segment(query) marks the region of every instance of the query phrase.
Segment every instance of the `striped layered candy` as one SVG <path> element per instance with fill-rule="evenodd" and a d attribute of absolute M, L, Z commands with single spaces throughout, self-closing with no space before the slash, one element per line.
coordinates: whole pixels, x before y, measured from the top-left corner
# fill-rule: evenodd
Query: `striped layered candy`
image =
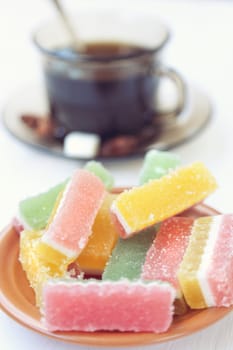
<path fill-rule="evenodd" d="M 172 217 L 161 223 L 152 245 L 151 246 L 146 255 L 145 261 L 142 267 L 141 279 L 146 280 L 159 280 L 169 282 L 176 289 L 175 314 L 184 314 L 187 310 L 187 306 L 184 300 L 177 276 L 178 269 L 183 258 L 189 239 L 194 219 L 190 217 Z"/>
<path fill-rule="evenodd" d="M 140 279 L 141 275 L 142 267 L 144 263 L 147 253 L 154 239 L 156 232 L 156 228 L 151 228 L 146 230 L 138 235 L 132 236 L 126 240 L 120 238 L 117 243 L 107 264 L 102 277 L 103 280 L 119 280 L 123 278 L 130 280 L 135 280 Z"/>
<path fill-rule="evenodd" d="M 144 229 L 179 213 L 202 200 L 215 190 L 217 186 L 214 178 L 205 165 L 200 162 L 196 162 L 185 167 L 181 167 L 158 179 L 153 180 L 140 187 L 136 187 L 121 193 L 113 203 L 112 208 L 113 219 L 118 228 L 120 235 L 125 238 Z"/>
<path fill-rule="evenodd" d="M 20 244 L 19 259 L 25 272 L 31 286 L 34 290 L 36 299 L 36 303 L 39 307 L 41 304 L 41 300 L 43 284 L 50 278 L 61 277 L 65 275 L 67 266 L 64 263 L 58 266 L 52 264 L 46 263 L 42 261 L 37 253 L 37 248 L 40 243 L 41 238 L 43 233 L 40 231 L 33 231 L 23 230 L 20 235 Z"/>
<path fill-rule="evenodd" d="M 199 218 L 195 220 L 188 246 L 178 272 L 178 276 L 181 287 L 188 305 L 192 308 L 197 309 L 214 306 L 229 306 L 233 304 L 233 215 L 221 215 L 210 217 Z"/>
<path fill-rule="evenodd" d="M 40 230 L 45 229 L 51 216 L 54 207 L 60 193 L 63 192 L 69 180 L 69 179 L 51 188 L 47 191 L 25 199 L 20 201 L 18 211 L 18 219 L 20 224 L 24 226 L 24 228 L 31 230 Z M 99 162 L 94 161 L 90 161 L 85 165 L 85 169 L 99 178 L 103 183 L 106 189 L 110 191 L 113 186 L 114 182 L 114 178 L 106 168 Z"/>
<path fill-rule="evenodd" d="M 85 281 L 63 280 L 55 279 L 47 282 L 44 287 L 43 292 L 43 307 L 42 312 L 45 325 L 50 331 L 86 331 L 91 332 L 99 330 L 118 331 L 151 332 L 159 333 L 167 330 L 171 324 L 173 316 L 173 303 L 175 296 L 175 291 L 169 284 L 154 282 L 144 283 L 141 281 L 129 282 L 128 280 L 116 281 L 101 281 L 93 280 Z"/>
<path fill-rule="evenodd" d="M 110 207 L 113 201 L 118 195 L 107 193 L 104 199 L 104 201 L 98 212 L 92 227 L 92 233 L 85 248 L 81 252 L 77 259 L 77 262 L 83 272 L 90 275 L 101 275 L 116 243 L 119 237 L 117 230 L 111 219 L 110 211 Z"/>
<path fill-rule="evenodd" d="M 84 168 L 85 169 L 89 171 L 101 179 L 101 180 L 104 184 L 106 189 L 110 191 L 113 188 L 114 184 L 114 178 L 112 174 L 102 165 L 102 163 L 95 161 L 92 160 L 92 161 L 87 162 Z"/>
<path fill-rule="evenodd" d="M 41 239 L 41 243 L 38 247 L 38 254 L 42 260 L 59 266 L 66 257 L 67 260 L 67 264 L 75 260 L 87 244 L 90 235 L 92 231 L 92 227 L 97 214 L 103 202 L 106 193 L 104 185 L 100 179 L 88 171 L 82 169 L 76 171 L 67 185 L 64 191 L 61 195 L 55 206 L 47 228 Z"/>
<path fill-rule="evenodd" d="M 55 186 L 51 188 L 47 191 L 31 197 L 25 199 L 20 202 L 18 210 L 19 220 L 26 229 L 33 230 L 38 230 L 45 229 L 46 226 L 50 217 L 55 204 L 60 192 L 64 190 L 68 180 Z"/>
<path fill-rule="evenodd" d="M 188 244 L 194 219 L 190 217 L 172 217 L 172 218 L 165 220 L 160 226 L 152 244 L 146 255 L 145 261 L 143 265 L 141 277 L 145 280 L 159 280 L 166 281 L 172 284 L 177 291 L 178 296 L 182 295 L 180 288 L 177 273 L 179 267 L 184 255 L 186 248 Z"/>

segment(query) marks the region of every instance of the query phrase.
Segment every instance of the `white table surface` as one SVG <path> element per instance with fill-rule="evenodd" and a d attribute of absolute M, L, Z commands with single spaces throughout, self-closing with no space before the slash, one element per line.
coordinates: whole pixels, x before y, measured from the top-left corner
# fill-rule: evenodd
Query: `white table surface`
<path fill-rule="evenodd" d="M 174 150 L 180 154 L 184 162 L 199 160 L 205 162 L 215 175 L 219 184 L 219 190 L 205 202 L 224 212 L 233 212 L 233 166 L 232 162 L 233 140 L 232 134 L 233 126 L 233 12 L 233 5 L 231 1 L 193 1 L 119 0 L 113 2 L 113 6 L 132 7 L 143 6 L 166 20 L 174 32 L 166 51 L 166 62 L 178 69 L 188 81 L 196 83 L 211 96 L 214 106 L 214 118 L 206 129 L 188 143 L 178 147 Z M 37 53 L 30 41 L 30 34 L 35 27 L 53 12 L 48 0 L 33 1 L 29 0 L 0 0 L 0 109 L 2 110 L 8 98 L 16 91 L 29 82 L 40 80 L 40 69 Z M 56 158 L 25 146 L 8 134 L 0 123 L 0 227 L 4 227 L 15 213 L 18 201 L 27 196 L 46 189 L 67 177 L 75 168 L 83 166 L 81 162 Z M 233 349 L 233 314 L 229 316 L 210 327 L 192 335 L 170 342 L 158 345 L 153 345 L 137 348 L 144 349 L 184 350 L 189 349 Z M 60 350 L 87 349 L 92 347 L 66 344 L 44 337 L 22 327 L 0 311 L 0 349 L 4 350 L 29 349 Z M 137 182 L 137 172 L 141 165 L 141 158 L 122 162 L 106 162 L 106 166 L 112 171 L 115 176 L 117 185 L 129 185 Z M 104 2 L 96 0 L 76 0 L 79 5 L 101 6 Z M 68 1 L 74 5 L 75 1 Z"/>

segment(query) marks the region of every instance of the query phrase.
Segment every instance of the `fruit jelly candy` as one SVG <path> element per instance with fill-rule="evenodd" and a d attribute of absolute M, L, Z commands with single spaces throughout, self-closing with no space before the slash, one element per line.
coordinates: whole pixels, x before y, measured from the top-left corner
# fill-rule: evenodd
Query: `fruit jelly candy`
<path fill-rule="evenodd" d="M 102 165 L 102 163 L 95 161 L 90 161 L 88 162 L 87 162 L 84 168 L 99 177 L 105 185 L 105 186 L 107 190 L 111 190 L 113 188 L 114 184 L 114 178 L 112 174 Z"/>
<path fill-rule="evenodd" d="M 142 270 L 141 278 L 144 280 L 160 280 L 169 282 L 174 287 L 176 291 L 175 310 L 175 314 L 181 315 L 187 313 L 187 306 L 178 282 L 177 272 L 187 246 L 194 219 L 193 218 L 179 217 L 173 217 L 162 222 L 157 233 L 153 243 L 147 253 Z"/>
<path fill-rule="evenodd" d="M 53 187 L 46 192 L 37 195 L 23 200 L 19 204 L 19 217 L 21 221 L 25 228 L 36 230 L 40 230 L 45 228 L 57 198 L 60 192 L 64 190 L 65 187 L 68 180 Z"/>
<path fill-rule="evenodd" d="M 38 230 L 44 229 L 46 226 L 50 217 L 58 196 L 64 189 L 69 180 L 68 178 L 67 180 L 53 187 L 47 191 L 43 193 L 27 198 L 23 200 L 19 203 L 19 220 L 24 227 L 29 229 Z M 114 181 L 112 176 L 104 166 L 100 162 L 90 161 L 85 166 L 87 170 L 97 176 L 104 184 L 107 190 L 109 190 L 112 188 Z"/>
<path fill-rule="evenodd" d="M 93 275 L 99 275 L 103 272 L 104 268 L 119 237 L 118 233 L 115 226 L 111 220 L 110 207 L 113 201 L 118 195 L 107 193 L 105 197 L 104 201 L 95 219 L 92 229 L 92 233 L 90 237 L 86 246 L 78 257 L 77 262 L 80 267 L 85 273 Z"/>
<path fill-rule="evenodd" d="M 165 175 L 171 170 L 179 166 L 181 162 L 179 157 L 175 154 L 170 152 L 151 150 L 146 153 L 141 171 L 140 172 L 139 179 L 139 183 L 140 185 L 144 184 L 153 179 L 158 179 L 163 176 Z"/>
<path fill-rule="evenodd" d="M 214 306 L 229 306 L 233 304 L 233 258 L 232 254 L 233 248 L 233 215 L 220 215 L 209 217 L 199 218 L 195 220 L 188 246 L 178 272 L 178 278 L 188 305 L 192 308 L 197 309 Z"/>
<path fill-rule="evenodd" d="M 146 254 L 152 243 L 156 233 L 156 228 L 151 228 L 146 230 L 138 235 L 133 236 L 126 240 L 119 239 L 112 253 L 112 255 L 107 264 L 102 277 L 103 280 L 118 280 L 122 278 L 126 278 L 132 280 L 139 279 L 141 274 L 141 270 L 146 256 Z"/>
<path fill-rule="evenodd" d="M 20 242 L 19 259 L 26 274 L 32 288 L 34 289 L 36 297 L 36 304 L 41 306 L 41 295 L 43 283 L 50 278 L 55 277 L 62 277 L 66 272 L 66 265 L 62 263 L 59 267 L 49 264 L 45 264 L 40 258 L 37 253 L 37 247 L 40 241 L 43 231 L 31 231 L 23 230 L 20 235 Z"/>
<path fill-rule="evenodd" d="M 177 291 L 179 297 L 181 294 L 177 273 L 178 269 L 183 257 L 188 244 L 194 219 L 195 218 L 177 217 L 172 217 L 161 223 L 153 243 L 147 253 L 144 264 L 142 268 L 142 273 L 141 278 L 145 280 L 162 280 L 171 283 Z"/>
<path fill-rule="evenodd" d="M 147 283 L 140 281 L 131 282 L 127 280 L 117 281 L 99 281 L 95 280 L 83 281 L 67 281 L 66 280 L 49 280 L 45 285 L 43 291 L 43 306 L 42 313 L 44 322 L 49 331 L 84 331 L 91 332 L 99 330 L 118 331 L 151 332 L 157 333 L 164 332 L 168 329 L 171 324 L 173 315 L 173 304 L 175 293 L 173 287 L 166 283 L 151 282 Z"/>
<path fill-rule="evenodd" d="M 49 220 L 49 224 L 41 240 L 41 243 L 38 250 L 38 254 L 46 261 L 60 265 L 60 258 L 57 259 L 56 255 L 54 255 L 54 251 L 67 257 L 70 263 L 77 258 L 86 245 L 92 230 L 93 223 L 105 197 L 106 192 L 102 181 L 97 177 L 88 171 L 82 169 L 76 171 L 67 185 L 56 208 L 55 209 L 51 219 Z"/>
<path fill-rule="evenodd" d="M 113 215 L 113 219 L 118 228 L 120 236 L 125 238 L 146 228 L 164 220 L 181 212 L 202 200 L 215 190 L 217 186 L 214 178 L 205 165 L 200 162 L 196 162 L 190 165 L 176 169 L 159 179 L 152 180 L 144 185 L 127 190 L 120 194 L 114 202 L 111 208 Z"/>

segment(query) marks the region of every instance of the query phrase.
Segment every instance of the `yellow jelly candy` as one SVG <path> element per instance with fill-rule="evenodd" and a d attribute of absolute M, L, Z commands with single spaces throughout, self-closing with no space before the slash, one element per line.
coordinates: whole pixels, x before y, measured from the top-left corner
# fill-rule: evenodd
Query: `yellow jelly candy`
<path fill-rule="evenodd" d="M 116 223 L 119 229 L 119 234 L 124 238 L 177 214 L 206 198 L 209 194 L 215 190 L 217 186 L 214 178 L 208 169 L 200 162 L 196 162 L 185 167 L 181 167 L 158 179 L 153 180 L 140 187 L 136 187 L 120 194 L 114 202 L 111 209 Z"/>
<path fill-rule="evenodd" d="M 55 265 L 50 264 L 46 264 L 43 262 L 38 254 L 38 246 L 40 243 L 43 232 L 39 231 L 30 231 L 24 230 L 20 235 L 20 253 L 19 258 L 23 268 L 26 273 L 28 279 L 32 288 L 34 289 L 36 297 L 36 303 L 39 307 L 41 304 L 41 295 L 43 284 L 50 278 L 57 277 L 61 277 L 65 274 L 66 270 L 66 266 L 64 265 L 59 267 L 59 268 Z"/>
<path fill-rule="evenodd" d="M 111 207 L 113 200 L 115 200 L 117 196 L 116 194 L 111 194 L 107 193 L 103 203 L 96 217 L 94 224 L 92 228 L 92 233 L 86 246 L 79 256 L 77 262 L 83 272 L 90 274 L 101 274 L 104 269 L 107 262 L 116 243 L 119 236 L 116 228 L 111 219 L 110 207 Z"/>

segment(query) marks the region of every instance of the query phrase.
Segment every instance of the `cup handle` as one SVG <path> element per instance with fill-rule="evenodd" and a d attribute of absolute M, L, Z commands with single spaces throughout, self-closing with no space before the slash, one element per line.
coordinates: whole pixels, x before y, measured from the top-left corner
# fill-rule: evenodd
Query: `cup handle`
<path fill-rule="evenodd" d="M 176 115 L 182 111 L 185 103 L 185 95 L 186 89 L 184 81 L 180 75 L 173 69 L 168 67 L 160 66 L 155 69 L 154 74 L 156 77 L 163 78 L 165 77 L 170 79 L 176 86 L 177 90 L 177 103 L 175 108 L 171 111 L 164 111 L 160 110 L 156 111 L 161 116 L 169 114 Z"/>

